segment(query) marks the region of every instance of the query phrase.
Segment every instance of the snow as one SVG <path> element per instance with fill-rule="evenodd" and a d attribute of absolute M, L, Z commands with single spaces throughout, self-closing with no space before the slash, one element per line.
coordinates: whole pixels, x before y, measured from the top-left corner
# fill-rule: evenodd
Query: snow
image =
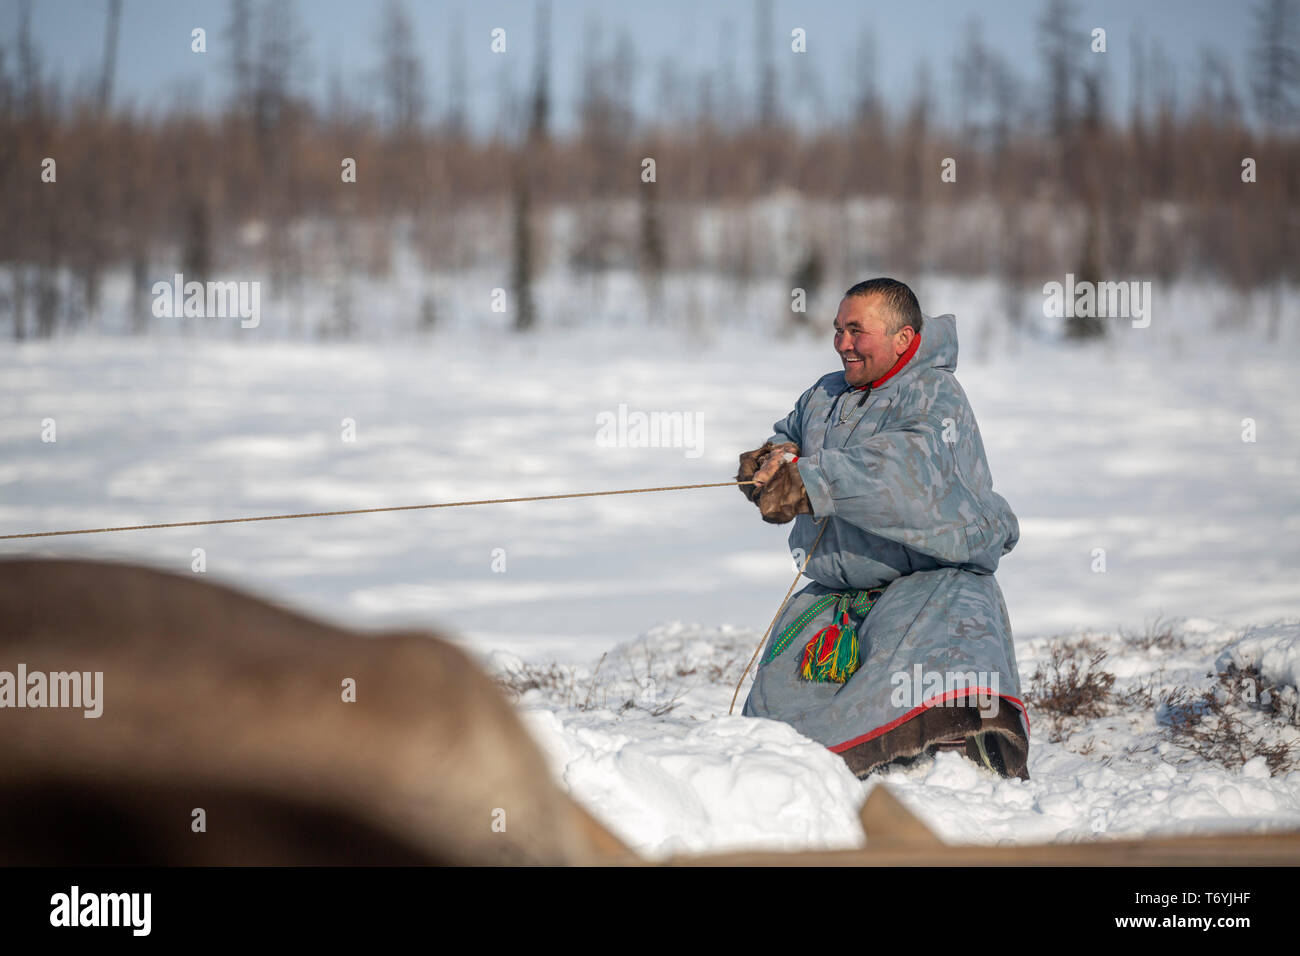
<path fill-rule="evenodd" d="M 1300 634 L 1286 626 L 1253 627 L 1238 640 L 1224 650 L 1216 664 L 1219 669 L 1225 669 L 1229 663 L 1239 669 L 1256 666 L 1263 677 L 1277 684 L 1293 687 L 1300 686 Z"/>
<path fill-rule="evenodd" d="M 1262 757 L 1229 768 L 1171 739 L 1165 711 L 1117 708 L 1103 717 L 1070 722 L 1058 743 L 1032 711 L 1031 781 L 1001 780 L 952 753 L 858 782 L 831 753 L 781 724 L 726 716 L 734 683 L 795 574 L 782 527 L 767 526 L 732 488 L 0 542 L 0 554 L 67 554 L 136 560 L 187 573 L 200 547 L 211 575 L 315 614 L 370 628 L 416 625 L 449 634 L 500 675 L 553 668 L 559 682 L 521 692 L 517 704 L 563 785 L 645 854 L 742 847 L 845 847 L 861 839 L 855 816 L 864 795 L 883 778 L 947 840 L 995 843 L 1086 839 L 1098 835 L 1300 827 L 1300 770 L 1272 770 Z M 777 280 L 756 281 L 743 297 L 717 276 L 667 283 L 664 328 L 647 327 L 633 277 L 617 274 L 600 296 L 554 271 L 538 287 L 542 314 L 557 317 L 544 334 L 518 338 L 490 311 L 438 306 L 443 325 L 422 340 L 389 331 L 370 341 L 307 343 L 288 340 L 275 301 L 265 298 L 258 330 L 210 319 L 200 335 L 177 328 L 142 339 L 89 333 L 0 349 L 0 533 L 728 481 L 740 451 L 757 446 L 810 382 L 835 366 L 828 337 L 775 337 L 758 304 L 786 301 Z M 1296 377 L 1298 296 L 1287 294 L 1280 342 L 1260 336 L 1267 296 L 1240 301 L 1224 290 L 1188 283 L 1161 290 L 1150 330 L 1117 325 L 1108 345 L 1068 351 L 1040 332 L 1013 341 L 997 316 L 1004 298 L 995 283 L 929 277 L 922 293 L 927 313 L 956 312 L 962 348 L 958 375 L 977 413 L 996 485 L 1021 520 L 1022 540 L 999 569 L 1026 684 L 1055 640 L 1088 637 L 1107 649 L 1117 691 L 1213 690 L 1225 668 L 1256 669 L 1274 713 L 1234 702 L 1243 724 L 1265 742 L 1300 741 L 1293 717 L 1300 666 L 1300 385 Z M 703 425 L 699 457 L 682 448 L 601 447 L 596 417 L 619 407 L 697 414 Z M 487 302 L 496 273 L 427 280 L 449 302 Z M 1183 645 L 1143 647 L 1132 639 L 1159 617 L 1174 621 Z M 398 281 L 380 300 L 357 296 L 379 315 L 419 301 Z M 1254 326 L 1220 329 L 1220 316 L 1244 311 Z M 58 442 L 40 441 L 44 419 L 56 420 Z M 1256 441 L 1242 441 L 1244 418 L 1254 422 Z M 344 440 L 344 419 L 356 422 L 356 442 Z"/>
<path fill-rule="evenodd" d="M 545 749 L 564 784 L 631 845 L 647 856 L 748 847 L 853 847 L 861 841 L 855 812 L 862 788 L 839 758 L 781 723 L 723 716 L 692 725 L 691 720 L 669 719 L 615 722 L 609 711 L 565 720 L 548 708 L 525 711 L 528 727 Z"/>
<path fill-rule="evenodd" d="M 546 677 L 516 697 L 527 726 L 547 755 L 556 778 L 635 850 L 649 857 L 750 847 L 778 850 L 851 848 L 864 843 L 855 815 L 872 787 L 883 781 L 942 838 L 953 843 L 1031 843 L 1210 832 L 1293 829 L 1300 825 L 1300 759 L 1287 771 L 1272 773 L 1261 755 L 1233 769 L 1207 759 L 1168 734 L 1158 708 L 1117 707 L 1100 718 L 1070 721 L 1063 741 L 1049 740 L 1050 722 L 1039 714 L 1029 758 L 1030 781 L 1003 779 L 955 753 L 942 753 L 908 767 L 890 767 L 859 782 L 838 757 L 779 722 L 727 716 L 733 685 L 762 633 L 678 624 L 660 626 L 607 652 L 604 661 L 548 669 L 501 651 L 487 657 L 488 669 L 517 690 L 523 675 Z M 1224 647 L 1253 646 L 1263 655 L 1288 653 L 1300 638 L 1300 621 L 1241 634 L 1205 619 L 1187 619 L 1171 624 L 1186 646 L 1152 653 L 1131 635 L 1074 634 L 1112 652 L 1105 663 L 1122 693 L 1156 679 L 1158 687 L 1213 686 L 1205 676 Z M 1236 711 L 1262 740 L 1288 742 L 1300 757 L 1300 714 L 1270 718 L 1242 704 Z M 1022 644 L 1021 675 L 1034 673 L 1052 642 L 1045 637 Z"/>
<path fill-rule="evenodd" d="M 562 668 L 550 687 L 527 689 L 517 701 L 527 726 L 547 755 L 556 778 L 626 841 L 647 856 L 743 847 L 851 847 L 862 841 L 857 815 L 863 787 L 839 757 L 780 722 L 748 719 L 727 714 L 734 683 L 752 649 L 754 634 L 734 628 L 701 629 L 676 623 L 659 627 L 610 651 L 591 667 Z M 496 675 L 518 675 L 527 663 L 511 655 L 496 653 L 487 662 Z"/>

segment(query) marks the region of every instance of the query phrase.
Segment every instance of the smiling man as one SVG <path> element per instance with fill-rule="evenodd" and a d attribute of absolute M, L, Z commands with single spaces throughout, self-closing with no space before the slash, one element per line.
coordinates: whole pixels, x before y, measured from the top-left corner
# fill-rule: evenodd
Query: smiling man
<path fill-rule="evenodd" d="M 834 346 L 844 369 L 819 378 L 761 447 L 740 457 L 741 489 L 771 524 L 796 520 L 788 545 L 813 582 L 793 596 L 780 615 L 764 649 L 744 715 L 782 720 L 841 755 L 859 777 L 894 760 L 904 764 L 924 753 L 955 749 L 998 774 L 1026 779 L 1029 729 L 1020 691 L 1010 624 L 994 571 L 1019 538 L 1018 522 L 1004 499 L 995 493 L 976 419 L 956 378 L 957 338 L 953 315 L 924 318 L 911 288 L 890 278 L 861 281 L 846 292 L 836 315 Z"/>

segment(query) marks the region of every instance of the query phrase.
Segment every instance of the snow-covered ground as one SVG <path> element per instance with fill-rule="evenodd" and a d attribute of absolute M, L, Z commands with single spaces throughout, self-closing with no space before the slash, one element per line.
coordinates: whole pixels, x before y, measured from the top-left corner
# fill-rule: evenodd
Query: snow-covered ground
<path fill-rule="evenodd" d="M 259 328 L 210 336 L 78 336 L 0 349 L 0 533 L 354 508 L 724 481 L 817 376 L 837 366 L 828 339 L 772 336 L 753 300 L 733 315 L 717 284 L 702 286 L 708 325 L 675 318 L 659 330 L 617 313 L 618 288 L 604 297 L 601 314 L 521 339 L 505 330 L 505 316 L 453 322 L 425 338 L 320 344 L 285 341 L 267 304 Z M 734 682 L 794 575 L 784 528 L 766 525 L 735 489 L 713 489 L 4 542 L 0 552 L 129 557 L 187 573 L 200 547 L 210 574 L 315 613 L 369 627 L 417 624 L 446 632 L 504 673 L 555 667 L 581 694 L 538 688 L 519 697 L 529 724 L 572 792 L 646 853 L 745 845 L 844 846 L 856 839 L 854 815 L 866 789 L 828 752 L 783 725 L 725 717 Z M 1090 633 L 1112 652 L 1105 663 L 1122 691 L 1151 680 L 1200 690 L 1227 647 L 1242 638 L 1277 685 L 1296 684 L 1300 553 L 1300 308 L 1290 295 L 1280 342 L 1263 341 L 1259 301 L 1237 302 L 1226 291 L 1187 285 L 1164 292 L 1149 330 L 1114 321 L 1108 344 L 1072 351 L 1035 336 L 1014 342 L 997 316 L 1003 296 L 993 283 L 931 279 L 922 290 L 926 312 L 955 311 L 963 350 L 958 373 L 979 419 L 996 485 L 1019 516 L 1023 538 L 999 570 L 1026 684 L 1054 636 Z M 1071 723 L 1062 743 L 1034 724 L 1028 783 L 996 780 L 955 755 L 889 774 L 920 813 L 951 840 L 1023 841 L 1182 828 L 1300 825 L 1300 771 L 1270 771 L 1260 759 L 1229 770 L 1164 739 L 1169 715 L 1133 707 Z M 688 415 L 697 428 L 687 447 L 609 447 L 598 439 L 598 417 L 621 408 Z M 590 676 L 604 651 L 607 667 L 640 646 L 653 650 L 643 686 L 627 660 L 617 678 L 637 685 L 635 694 Z M 582 316 L 588 293 L 551 278 L 543 287 L 544 314 Z M 1141 649 L 1120 636 L 1142 634 L 1159 616 L 1176 621 L 1183 648 Z M 1282 716 L 1250 712 L 1275 739 L 1296 740 Z M 1214 326 L 1240 307 L 1256 310 L 1242 328 Z M 669 312 L 699 289 L 669 288 Z M 693 673 L 662 680 L 653 667 Z M 40 439 L 50 419 L 58 441 Z"/>
<path fill-rule="evenodd" d="M 1095 670 L 1115 676 L 1114 685 L 1094 715 L 1060 719 L 1046 710 L 1033 711 L 1029 782 L 1001 779 L 958 754 L 944 753 L 906 768 L 894 766 L 858 782 L 839 757 L 782 723 L 727 715 L 735 683 L 759 636 L 733 628 L 664 625 L 615 648 L 589 666 L 540 665 L 497 651 L 489 666 L 511 690 L 559 779 L 634 847 L 649 856 L 738 848 L 849 848 L 862 843 L 856 812 L 869 789 L 882 779 L 946 841 L 968 843 L 1026 843 L 1203 831 L 1294 829 L 1300 824 L 1300 714 L 1294 682 L 1300 665 L 1300 623 L 1238 632 L 1205 619 L 1189 619 L 1134 635 L 1077 636 L 1066 641 L 1109 652 Z M 1019 643 L 1022 670 L 1032 675 L 1048 660 L 1053 639 L 1040 638 Z M 1256 740 L 1295 749 L 1275 767 L 1248 742 L 1243 760 L 1240 742 Z M 1178 723 L 1191 714 L 1203 736 L 1193 741 Z M 1217 692 L 1223 714 L 1211 713 L 1199 698 Z"/>

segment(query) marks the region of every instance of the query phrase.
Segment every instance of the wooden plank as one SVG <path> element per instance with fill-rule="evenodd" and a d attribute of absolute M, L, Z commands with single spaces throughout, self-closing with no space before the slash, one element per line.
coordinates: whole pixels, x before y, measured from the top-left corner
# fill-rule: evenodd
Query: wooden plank
<path fill-rule="evenodd" d="M 1142 839 L 1107 839 L 1074 843 L 1014 845 L 949 845 L 931 846 L 905 843 L 839 851 L 781 852 L 746 852 L 672 858 L 670 865 L 739 866 L 1153 866 L 1300 866 L 1300 830 L 1276 833 L 1222 834 Z"/>
<path fill-rule="evenodd" d="M 943 847 L 943 841 L 900 801 L 887 784 L 879 783 L 872 790 L 860 810 L 860 819 L 869 845 L 874 849 L 901 846 L 924 847 Z"/>

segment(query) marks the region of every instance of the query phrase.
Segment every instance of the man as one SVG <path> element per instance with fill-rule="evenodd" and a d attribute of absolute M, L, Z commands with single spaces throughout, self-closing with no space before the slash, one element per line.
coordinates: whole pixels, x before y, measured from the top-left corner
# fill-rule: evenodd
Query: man
<path fill-rule="evenodd" d="M 999 774 L 1027 779 L 1028 719 L 1021 698 L 1010 623 L 994 570 L 1019 539 L 1018 522 L 1004 499 L 994 491 L 976 419 L 956 378 L 957 342 L 954 316 L 923 317 L 914 293 L 902 282 L 878 277 L 848 289 L 836 315 L 834 345 L 844 367 L 817 380 L 761 448 L 741 454 L 740 487 L 772 524 L 796 520 L 788 544 L 812 581 L 782 611 L 765 646 L 744 715 L 782 720 L 841 755 L 859 777 L 894 760 L 906 763 L 919 754 L 954 748 Z"/>

